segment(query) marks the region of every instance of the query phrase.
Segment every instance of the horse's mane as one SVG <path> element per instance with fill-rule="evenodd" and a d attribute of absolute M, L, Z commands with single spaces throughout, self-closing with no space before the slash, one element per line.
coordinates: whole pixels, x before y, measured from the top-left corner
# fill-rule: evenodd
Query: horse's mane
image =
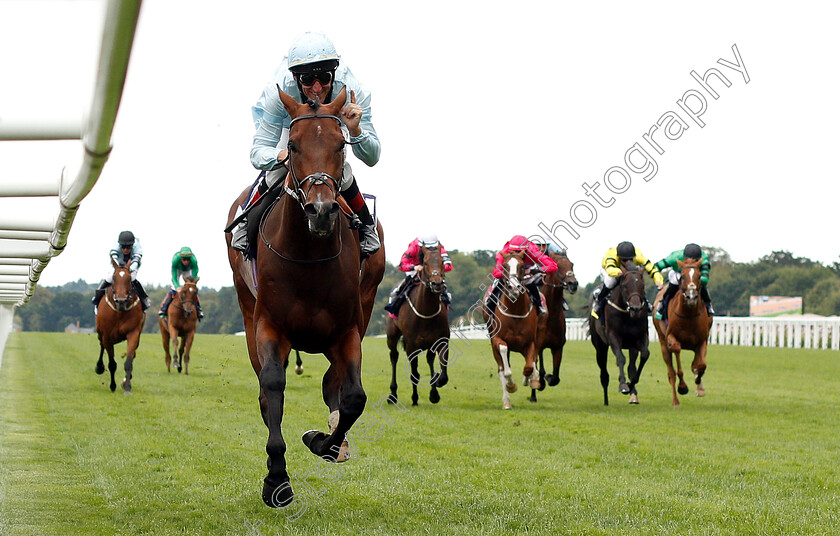
<path fill-rule="evenodd" d="M 195 278 L 192 276 L 185 276 L 184 278 L 186 282 L 190 283 L 194 283 L 195 282 Z"/>
<path fill-rule="evenodd" d="M 312 109 L 313 113 L 316 112 L 320 108 L 321 104 L 319 98 L 311 99 L 312 98 L 308 99 L 307 100 L 306 104 Z"/>
<path fill-rule="evenodd" d="M 622 266 L 626 272 L 637 272 L 641 270 L 641 267 L 633 262 L 634 261 L 628 261 L 622 264 Z"/>

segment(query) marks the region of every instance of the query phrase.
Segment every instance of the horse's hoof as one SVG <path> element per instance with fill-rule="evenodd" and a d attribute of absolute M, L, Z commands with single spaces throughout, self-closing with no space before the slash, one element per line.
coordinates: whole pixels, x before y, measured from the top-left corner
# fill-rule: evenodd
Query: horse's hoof
<path fill-rule="evenodd" d="M 105 370 L 104 364 L 100 362 L 98 362 L 95 367 L 95 373 L 99 375 L 103 374 Z"/>
<path fill-rule="evenodd" d="M 262 498 L 266 505 L 272 508 L 285 507 L 289 506 L 294 501 L 294 494 L 290 482 L 286 481 L 278 486 L 271 486 L 268 482 L 264 482 L 264 486 L 262 494 Z"/>
<path fill-rule="evenodd" d="M 540 382 L 540 380 L 536 379 L 538 380 L 530 380 L 530 385 L 531 389 L 535 390 L 539 390 L 544 389 L 544 382 Z"/>
<path fill-rule="evenodd" d="M 699 397 L 704 397 L 705 395 L 706 394 L 704 389 L 702 388 L 698 388 L 696 391 L 696 396 Z"/>
<path fill-rule="evenodd" d="M 689 391 L 687 385 L 681 385 L 683 386 L 679 386 L 677 390 L 680 395 L 684 395 L 688 393 Z"/>
<path fill-rule="evenodd" d="M 630 396 L 629 400 L 629 404 L 639 404 L 639 401 L 636 395 L 634 394 Z"/>
<path fill-rule="evenodd" d="M 523 376 L 523 386 L 529 387 L 529 380 L 528 376 Z"/>
<path fill-rule="evenodd" d="M 440 397 L 439 393 L 435 390 L 434 390 L 430 392 L 429 399 L 431 403 L 436 404 L 440 401 Z"/>
<path fill-rule="evenodd" d="M 297 375 L 302 375 L 303 373 L 303 367 L 301 366 L 296 366 L 294 370 Z"/>
<path fill-rule="evenodd" d="M 433 383 L 434 386 L 440 388 L 445 386 L 448 382 L 448 375 L 445 375 L 438 373 L 436 380 Z"/>
<path fill-rule="evenodd" d="M 396 404 L 398 403 L 398 399 L 397 395 L 392 393 L 388 396 L 387 401 L 390 404 Z"/>
<path fill-rule="evenodd" d="M 112 382 L 109 387 L 112 392 L 115 392 L 116 388 L 116 383 Z"/>
<path fill-rule="evenodd" d="M 180 364 L 176 367 L 178 372 L 179 373 L 183 372 L 182 371 L 182 368 Z"/>
<path fill-rule="evenodd" d="M 512 408 L 512 404 L 509 402 L 504 402 L 503 405 L 503 409 L 506 410 L 511 410 Z"/>
<path fill-rule="evenodd" d="M 531 396 L 533 397 L 529 397 L 528 400 L 533 403 L 536 403 L 538 401 L 536 397 L 537 396 Z"/>
<path fill-rule="evenodd" d="M 558 385 L 560 381 L 559 376 L 555 376 L 551 374 L 547 375 L 546 376 L 546 380 L 549 386 L 554 386 Z"/>
<path fill-rule="evenodd" d="M 631 390 L 627 384 L 622 383 L 619 387 L 619 392 L 626 395 L 630 393 L 632 391 Z"/>

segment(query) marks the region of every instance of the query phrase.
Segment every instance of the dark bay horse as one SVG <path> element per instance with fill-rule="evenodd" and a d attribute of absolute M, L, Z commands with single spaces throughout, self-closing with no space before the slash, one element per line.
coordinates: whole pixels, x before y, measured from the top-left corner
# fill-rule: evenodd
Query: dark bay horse
<path fill-rule="evenodd" d="M 534 389 L 539 388 L 539 378 L 535 363 L 537 354 L 536 345 L 538 318 L 538 311 L 534 306 L 528 291 L 523 284 L 523 279 L 530 276 L 526 275 L 524 252 L 511 252 L 503 255 L 504 278 L 497 284 L 503 285 L 502 295 L 492 314 L 483 306 L 482 311 L 490 338 L 492 351 L 497 364 L 503 393 L 502 400 L 504 409 L 512 409 L 509 394 L 517 391 L 517 383 L 513 380 L 510 366 L 509 353 L 513 351 L 520 353 L 525 357 L 525 365 L 523 371 L 524 381 Z"/>
<path fill-rule="evenodd" d="M 390 350 L 390 357 L 392 366 L 391 395 L 390 401 L 397 402 L 397 364 L 399 356 L 398 345 L 401 338 L 411 366 L 412 404 L 418 405 L 418 395 L 417 386 L 420 381 L 418 369 L 419 356 L 425 349 L 430 371 L 430 391 L 429 400 L 433 403 L 439 403 L 440 397 L 437 388 L 448 384 L 447 368 L 450 333 L 447 307 L 443 304 L 442 294 L 445 290 L 444 263 L 439 246 L 431 247 L 421 246 L 419 280 L 408 292 L 406 300 L 401 307 L 397 319 L 389 316 L 386 320 L 387 344 Z M 440 373 L 435 373 L 434 366 L 435 353 L 439 355 Z"/>
<path fill-rule="evenodd" d="M 623 269 L 615 287 L 609 291 L 608 298 L 600 319 L 589 316 L 589 328 L 591 340 L 596 352 L 596 360 L 600 370 L 600 378 L 604 393 L 604 405 L 608 405 L 608 394 L 609 374 L 607 370 L 608 351 L 611 349 L 616 358 L 616 363 L 619 369 L 619 393 L 630 395 L 629 402 L 634 405 L 639 403 L 636 388 L 644 366 L 649 357 L 648 308 L 645 298 L 643 271 L 637 266 L 629 262 Z M 621 350 L 629 350 L 629 363 Z M 629 379 L 625 376 L 625 364 L 627 364 L 627 375 Z M 636 368 L 636 357 L 641 356 Z"/>
<path fill-rule="evenodd" d="M 129 268 L 112 260 L 114 271 L 112 284 L 108 288 L 104 297 L 104 306 L 101 302 L 95 320 L 96 329 L 100 343 L 100 355 L 94 371 L 98 374 L 104 374 L 103 354 L 107 351 L 109 360 L 108 367 L 111 377 L 110 388 L 112 392 L 116 389 L 114 374 L 117 366 L 114 356 L 114 345 L 123 341 L 127 341 L 126 359 L 124 364 L 125 376 L 121 384 L 126 394 L 130 394 L 133 364 L 145 320 L 145 314 L 140 303 L 140 299 L 133 287 Z"/>
<path fill-rule="evenodd" d="M 540 391 L 545 388 L 546 383 L 550 386 L 556 386 L 559 382 L 559 371 L 562 360 L 563 350 L 566 340 L 566 318 L 564 306 L 564 291 L 574 294 L 578 288 L 578 282 L 574 274 L 572 261 L 568 258 L 565 252 L 559 253 L 550 251 L 546 253 L 554 260 L 558 267 L 556 272 L 544 276 L 543 281 L 542 292 L 545 297 L 548 313 L 539 318 L 536 345 L 539 357 L 539 365 Z M 553 361 L 552 373 L 546 374 L 544 366 L 543 353 L 546 348 L 551 350 Z M 532 389 L 531 401 L 536 402 L 536 390 Z"/>
<path fill-rule="evenodd" d="M 267 441 L 268 473 L 264 480 L 262 499 L 270 507 L 288 506 L 294 497 L 285 461 L 286 444 L 281 431 L 286 380 L 285 368 L 291 349 L 324 354 L 330 363 L 322 384 L 323 399 L 329 410 L 328 433 L 312 430 L 303 435 L 303 442 L 314 454 L 332 462 L 344 461 L 348 456 L 345 434 L 363 412 L 367 398 L 361 383 L 361 341 L 369 322 L 377 287 L 383 277 L 385 264 L 384 248 L 362 263 L 358 232 L 350 228 L 349 219 L 341 215 L 338 198 L 338 180 L 342 174 L 347 141 L 343 136 L 338 115 L 347 98 L 345 87 L 329 105 L 311 101 L 302 105 L 278 89 L 280 99 L 292 119 L 290 127 L 287 190 L 264 215 L 260 224 L 255 266 L 230 246 L 231 234 L 226 232 L 228 256 L 245 325 L 250 360 L 259 380 L 261 413 L 269 432 Z M 229 214 L 229 222 L 249 192 L 247 188 L 232 205 Z M 377 224 L 380 240 L 383 235 L 381 225 Z"/>
<path fill-rule="evenodd" d="M 165 364 L 169 373 L 173 355 L 176 370 L 180 373 L 183 365 L 184 374 L 188 374 L 188 369 L 190 358 L 190 353 L 198 323 L 197 312 L 198 292 L 197 283 L 200 278 L 194 279 L 189 275 L 185 280 L 184 285 L 178 288 L 167 310 L 167 315 L 165 319 L 159 317 L 159 325 L 162 337 L 162 344 L 165 351 Z M 170 340 L 172 348 L 170 353 Z"/>
<path fill-rule="evenodd" d="M 688 388 L 684 380 L 680 357 L 680 351 L 685 350 L 694 350 L 694 357 L 691 367 L 695 377 L 696 391 L 697 396 L 705 396 L 705 390 L 701 380 L 706 368 L 706 355 L 709 332 L 713 321 L 700 297 L 700 260 L 687 259 L 685 263 L 677 261 L 681 270 L 680 289 L 668 303 L 667 320 L 654 319 L 654 325 L 658 334 L 663 358 L 668 370 L 668 377 L 672 391 L 672 407 L 679 407 L 678 393 L 684 395 L 688 393 Z M 662 300 L 665 289 L 658 293 L 654 307 Z M 674 369 L 672 355 L 676 357 L 677 369 Z M 675 385 L 677 375 L 679 379 L 679 388 Z"/>

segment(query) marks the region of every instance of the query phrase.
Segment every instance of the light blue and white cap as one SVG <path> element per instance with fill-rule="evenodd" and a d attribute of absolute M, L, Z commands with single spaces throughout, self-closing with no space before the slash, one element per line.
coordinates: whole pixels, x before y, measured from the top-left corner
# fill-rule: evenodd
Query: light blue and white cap
<path fill-rule="evenodd" d="M 290 70 L 295 71 L 296 69 L 310 64 L 333 60 L 337 62 L 340 58 L 333 44 L 327 36 L 321 33 L 312 32 L 308 32 L 296 38 L 289 49 L 288 58 L 288 66 Z"/>

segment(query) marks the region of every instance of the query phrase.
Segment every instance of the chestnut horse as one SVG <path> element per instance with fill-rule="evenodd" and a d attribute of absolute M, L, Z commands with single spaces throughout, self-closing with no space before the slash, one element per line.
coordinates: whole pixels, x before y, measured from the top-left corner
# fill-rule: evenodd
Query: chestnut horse
<path fill-rule="evenodd" d="M 418 405 L 417 385 L 420 381 L 418 369 L 419 354 L 426 349 L 426 357 L 430 370 L 430 391 L 429 400 L 436 405 L 441 398 L 436 388 L 442 387 L 448 383 L 447 367 L 450 332 L 447 307 L 443 304 L 442 295 L 445 290 L 444 263 L 439 246 L 431 247 L 421 246 L 419 279 L 407 292 L 406 300 L 398 311 L 398 317 L 394 318 L 389 315 L 386 321 L 387 344 L 389 348 L 392 367 L 391 392 L 390 402 L 397 402 L 397 364 L 399 356 L 398 345 L 401 338 L 411 366 L 412 404 Z M 437 352 L 441 369 L 440 373 L 435 373 L 434 361 Z"/>
<path fill-rule="evenodd" d="M 241 253 L 230 247 L 231 235 L 226 233 L 229 260 L 244 321 L 249 356 L 260 385 L 259 404 L 267 431 L 268 474 L 264 479 L 262 498 L 269 507 L 288 506 L 294 498 L 285 458 L 286 444 L 281 431 L 286 381 L 285 367 L 292 349 L 325 355 L 330 364 L 322 383 L 323 400 L 329 409 L 329 433 L 312 430 L 302 435 L 303 442 L 313 453 L 331 462 L 341 462 L 348 458 L 345 435 L 364 410 L 367 397 L 361 383 L 361 342 L 372 312 L 377 287 L 384 274 L 385 260 L 384 248 L 362 263 L 358 232 L 350 227 L 349 219 L 340 214 L 338 182 L 343 170 L 346 144 L 338 115 L 347 99 L 345 87 L 331 103 L 322 105 L 317 100 L 301 104 L 278 88 L 280 98 L 291 119 L 288 148 L 289 155 L 286 191 L 264 214 L 260 223 L 256 261 L 247 261 Z M 229 220 L 233 219 L 237 206 L 244 202 L 248 192 L 247 188 L 231 206 Z M 380 240 L 383 235 L 381 225 L 377 224 Z"/>
<path fill-rule="evenodd" d="M 159 317 L 159 325 L 162 337 L 162 344 L 165 351 L 165 362 L 169 373 L 173 355 L 175 367 L 179 373 L 183 370 L 187 375 L 190 358 L 190 352 L 197 326 L 197 310 L 198 294 L 197 283 L 200 278 L 193 278 L 187 275 L 184 285 L 178 288 L 167 310 L 167 315 L 165 319 Z M 172 348 L 170 352 L 170 340 Z M 178 344 L 180 339 L 180 349 Z"/>
<path fill-rule="evenodd" d="M 688 259 L 684 262 L 678 261 L 681 275 L 679 290 L 669 302 L 666 320 L 653 319 L 658 334 L 663 358 L 668 370 L 668 377 L 672 391 L 672 407 L 679 407 L 678 393 L 684 395 L 688 393 L 688 388 L 684 380 L 680 357 L 681 350 L 694 350 L 694 357 L 691 367 L 695 377 L 696 391 L 697 396 L 705 396 L 705 390 L 701 380 L 706 368 L 706 355 L 709 332 L 713 321 L 700 297 L 700 260 Z M 654 310 L 663 297 L 664 289 L 657 294 Z M 676 358 L 677 368 L 676 373 L 673 364 L 672 353 Z M 679 379 L 679 387 L 675 385 L 677 375 Z"/>
<path fill-rule="evenodd" d="M 601 372 L 600 377 L 604 395 L 604 405 L 608 405 L 608 394 L 609 374 L 607 370 L 608 351 L 611 349 L 616 358 L 616 363 L 619 369 L 619 392 L 629 396 L 629 404 L 639 404 L 636 385 L 639 381 L 642 370 L 649 357 L 648 308 L 645 297 L 643 271 L 633 263 L 627 263 L 623 268 L 617 284 L 612 290 L 603 290 L 609 294 L 600 320 L 589 316 L 589 330 L 592 343 L 596 350 L 596 360 Z M 628 363 L 622 349 L 628 349 L 630 358 Z M 629 383 L 624 370 L 626 362 Z M 637 369 L 636 364 L 637 355 L 640 359 Z"/>
<path fill-rule="evenodd" d="M 547 254 L 554 260 L 558 267 L 556 272 L 544 276 L 543 281 L 542 292 L 545 297 L 548 313 L 539 318 L 536 344 L 539 357 L 539 375 L 540 383 L 539 390 L 544 390 L 546 383 L 550 386 L 556 386 L 559 382 L 559 371 L 562 360 L 563 350 L 566 340 L 566 318 L 564 306 L 564 291 L 574 294 L 578 288 L 578 282 L 574 274 L 572 261 L 568 258 L 565 251 L 558 253 L 549 250 Z M 551 349 L 553 360 L 553 367 L 551 374 L 546 374 L 543 358 L 543 353 L 546 348 Z M 532 388 L 531 401 L 537 402 L 536 390 Z"/>
<path fill-rule="evenodd" d="M 94 371 L 98 374 L 103 374 L 105 370 L 103 362 L 103 353 L 107 351 L 109 360 L 108 367 L 111 376 L 110 387 L 112 393 L 116 388 L 114 375 L 117 365 L 114 356 L 114 345 L 123 341 L 127 341 L 126 359 L 124 364 L 125 376 L 121 384 L 126 394 L 130 394 L 133 364 L 145 320 L 145 314 L 140 303 L 141 299 L 133 288 L 130 270 L 127 266 L 118 264 L 112 258 L 112 264 L 115 270 L 112 283 L 108 288 L 104 297 L 104 307 L 101 301 L 95 320 L 95 324 L 100 344 L 100 355 Z"/>
<path fill-rule="evenodd" d="M 509 357 L 509 352 L 513 351 L 521 353 L 525 358 L 525 365 L 523 371 L 525 385 L 530 385 L 533 390 L 539 387 L 539 377 L 535 364 L 537 353 L 536 345 L 538 318 L 538 311 L 534 306 L 527 288 L 523 285 L 522 280 L 527 277 L 539 277 L 526 275 L 525 252 L 511 252 L 503 254 L 503 264 L 504 278 L 496 284 L 502 284 L 502 295 L 492 314 L 489 315 L 486 306 L 481 308 L 490 338 L 492 351 L 497 364 L 503 393 L 502 400 L 504 409 L 512 409 L 509 394 L 517 390 L 516 382 L 512 378 Z"/>

